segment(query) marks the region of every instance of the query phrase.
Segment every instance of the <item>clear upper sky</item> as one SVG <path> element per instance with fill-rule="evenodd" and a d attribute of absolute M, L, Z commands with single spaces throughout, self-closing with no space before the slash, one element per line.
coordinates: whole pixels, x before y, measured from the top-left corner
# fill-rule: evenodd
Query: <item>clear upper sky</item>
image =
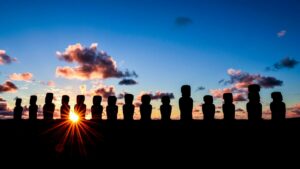
<path fill-rule="evenodd" d="M 192 87 L 192 96 L 195 102 L 195 114 L 200 114 L 197 110 L 202 102 L 202 97 L 206 94 L 213 94 L 216 99 L 216 105 L 220 106 L 222 102 L 218 95 L 224 87 L 242 97 L 246 96 L 244 92 L 236 89 L 243 89 L 240 84 L 260 83 L 264 84 L 261 94 L 263 103 L 267 113 L 268 105 L 271 101 L 270 95 L 271 91 L 281 91 L 292 116 L 300 112 L 300 95 L 299 86 L 300 82 L 298 61 L 300 60 L 300 1 L 296 0 L 158 0 L 123 1 L 119 0 L 58 0 L 28 0 L 24 1 L 8 0 L 0 0 L 0 56 L 7 56 L 12 59 L 11 63 L 0 63 L 0 82 L 2 89 L 0 97 L 7 102 L 9 107 L 13 108 L 15 96 L 23 98 L 23 105 L 28 105 L 29 96 L 36 93 L 39 97 L 38 104 L 43 105 L 45 92 L 54 92 L 58 109 L 62 93 L 74 96 L 81 93 L 86 94 L 88 107 L 92 104 L 90 95 L 96 94 L 103 94 L 109 92 L 111 86 L 111 92 L 118 96 L 121 93 L 128 92 L 133 94 L 137 97 L 143 92 L 153 92 L 153 95 L 168 94 L 172 94 L 176 97 L 172 101 L 175 114 L 179 112 L 177 106 L 181 85 L 189 83 Z M 138 77 L 126 77 L 137 82 L 137 85 L 122 85 L 118 84 L 124 77 L 112 75 L 105 77 L 96 76 L 92 78 L 86 74 L 82 75 L 59 74 L 57 68 L 67 66 L 72 70 L 85 64 L 97 67 L 97 63 L 86 62 L 76 60 L 70 63 L 66 59 L 70 54 L 65 48 L 80 43 L 83 50 L 93 50 L 92 43 L 98 43 L 97 50 L 106 52 L 116 64 L 118 72 L 135 71 Z M 240 108 L 245 109 L 245 99 L 237 99 Z M 13 83 L 18 89 L 8 89 L 6 80 Z M 156 111 L 159 107 L 161 101 L 153 101 Z M 66 54 L 59 57 L 57 51 Z M 76 100 L 72 97 L 71 104 Z M 251 77 L 253 80 L 244 80 Z M 161 94 L 155 94 L 158 90 Z M 196 89 L 203 86 L 201 90 Z M 218 82 L 223 79 L 223 83 Z"/>

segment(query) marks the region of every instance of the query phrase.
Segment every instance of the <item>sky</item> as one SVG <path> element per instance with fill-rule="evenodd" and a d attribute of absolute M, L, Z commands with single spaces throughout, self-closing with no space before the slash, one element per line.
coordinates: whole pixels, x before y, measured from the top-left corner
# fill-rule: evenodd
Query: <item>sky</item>
<path fill-rule="evenodd" d="M 6 118 L 12 113 L 8 113 L 14 106 L 15 98 L 23 98 L 22 105 L 28 107 L 30 95 L 38 95 L 38 105 L 43 105 L 46 92 L 53 92 L 55 97 L 54 102 L 59 110 L 62 95 L 69 95 L 71 108 L 75 105 L 76 95 L 85 94 L 87 107 L 91 107 L 93 95 L 102 95 L 104 99 L 102 104 L 106 105 L 105 98 L 109 95 L 118 96 L 119 118 L 122 118 L 121 107 L 124 93 L 131 93 L 135 95 L 135 105 L 139 106 L 141 94 L 151 94 L 152 98 L 153 112 L 152 118 L 160 118 L 159 109 L 161 96 L 167 95 L 172 98 L 171 103 L 173 107 L 172 118 L 176 120 L 179 116 L 178 100 L 181 96 L 180 87 L 185 84 L 191 85 L 194 104 L 194 110 L 193 115 L 195 119 L 202 119 L 201 107 L 204 95 L 213 95 L 217 111 L 216 118 L 223 118 L 221 108 L 223 102 L 222 93 L 233 92 L 236 108 L 236 118 L 241 119 L 246 118 L 245 105 L 247 101 L 246 85 L 257 83 L 262 86 L 261 95 L 261 100 L 264 110 L 263 118 L 270 118 L 269 104 L 272 100 L 270 94 L 274 91 L 281 91 L 287 107 L 289 118 L 300 116 L 300 92 L 298 88 L 300 83 L 299 71 L 300 49 L 300 2 L 296 0 L 176 0 L 129 0 L 125 1 L 117 0 L 68 0 L 29 0 L 25 1 L 11 0 L 2 0 L 0 4 L 1 9 L 0 22 L 0 118 Z M 135 119 L 139 119 L 139 112 L 136 108 Z M 24 118 L 29 114 L 25 112 Z"/>

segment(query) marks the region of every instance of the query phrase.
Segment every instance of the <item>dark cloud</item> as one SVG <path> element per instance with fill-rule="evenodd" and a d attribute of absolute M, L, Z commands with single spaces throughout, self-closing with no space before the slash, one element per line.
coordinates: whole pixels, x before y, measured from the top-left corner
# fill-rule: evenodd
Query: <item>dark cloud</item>
<path fill-rule="evenodd" d="M 218 84 L 220 84 L 224 83 L 225 79 L 222 79 L 218 81 Z"/>
<path fill-rule="evenodd" d="M 171 100 L 172 99 L 173 99 L 175 98 L 173 93 L 170 93 L 157 91 L 157 92 L 154 93 L 150 92 L 142 92 L 138 95 L 137 99 L 138 98 L 140 101 L 142 96 L 148 94 L 146 95 L 150 95 L 151 99 L 154 100 L 158 100 L 162 98 L 164 96 L 169 96 Z"/>
<path fill-rule="evenodd" d="M 7 55 L 5 50 L 0 50 L 0 65 L 9 64 L 16 61 L 16 58 L 13 58 Z"/>
<path fill-rule="evenodd" d="M 205 90 L 205 87 L 203 86 L 199 86 L 196 90 L 196 91 L 200 91 Z"/>
<path fill-rule="evenodd" d="M 119 85 L 134 85 L 138 84 L 135 80 L 131 79 L 122 79 L 119 83 Z"/>
<path fill-rule="evenodd" d="M 285 58 L 284 58 L 277 63 L 276 62 L 273 66 L 269 67 L 266 68 L 267 71 L 275 71 L 286 68 L 289 69 L 295 68 L 299 63 L 300 62 L 292 58 L 288 57 L 287 57 Z"/>
<path fill-rule="evenodd" d="M 214 89 L 210 90 L 210 93 L 216 98 L 223 98 L 223 94 L 226 93 L 232 93 L 233 95 L 233 100 L 238 102 L 243 101 L 247 101 L 247 94 L 248 90 L 247 87 L 251 84 L 257 84 L 261 86 L 263 88 L 273 88 L 277 86 L 281 86 L 283 85 L 283 81 L 279 80 L 274 77 L 267 76 L 263 76 L 259 74 L 250 74 L 246 72 L 242 72 L 241 70 L 230 69 L 229 68 L 227 72 L 228 74 L 230 79 L 228 80 L 222 80 L 218 82 L 223 84 L 226 85 L 230 84 L 229 85 L 231 86 L 223 89 Z"/>
<path fill-rule="evenodd" d="M 18 88 L 15 84 L 9 81 L 7 81 L 3 84 L 0 84 L 0 93 L 7 92 L 15 92 Z"/>
<path fill-rule="evenodd" d="M 6 102 L 6 100 L 0 97 L 0 102 Z"/>
<path fill-rule="evenodd" d="M 97 79 L 117 78 L 132 77 L 137 77 L 137 74 L 135 72 L 123 71 L 118 70 L 116 61 L 104 51 L 98 51 L 97 46 L 99 46 L 95 43 L 88 47 L 84 47 L 80 44 L 71 45 L 62 53 L 57 51 L 57 55 L 60 60 L 65 61 L 69 63 L 75 63 L 78 65 L 75 67 L 71 67 L 67 66 L 63 67 L 56 67 L 56 76 L 63 77 L 69 79 L 78 79 L 82 80 Z"/>
<path fill-rule="evenodd" d="M 283 85 L 283 81 L 279 80 L 274 77 L 267 76 L 263 76 L 259 74 L 250 74 L 246 72 L 241 72 L 243 71 L 233 69 L 229 69 L 227 72 L 230 77 L 230 80 L 226 81 L 223 82 L 226 84 L 231 84 L 235 85 L 236 88 L 246 88 L 248 85 L 253 84 L 257 84 L 261 86 L 263 88 L 273 88 L 277 86 L 281 86 Z"/>
<path fill-rule="evenodd" d="M 104 86 L 104 85 L 96 89 L 93 93 L 96 95 L 101 95 L 103 99 L 106 99 L 110 96 L 115 96 L 115 90 L 114 86 Z"/>
<path fill-rule="evenodd" d="M 182 17 L 177 17 L 175 20 L 175 25 L 181 27 L 183 27 L 189 25 L 193 23 L 192 19 L 188 17 L 180 16 Z"/>

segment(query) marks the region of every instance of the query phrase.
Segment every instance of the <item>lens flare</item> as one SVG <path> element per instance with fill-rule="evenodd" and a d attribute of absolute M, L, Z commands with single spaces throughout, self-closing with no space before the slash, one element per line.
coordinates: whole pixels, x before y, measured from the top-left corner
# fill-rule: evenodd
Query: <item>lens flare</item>
<path fill-rule="evenodd" d="M 76 113 L 72 112 L 70 112 L 70 117 L 69 118 L 72 122 L 77 123 L 79 121 L 79 117 Z"/>

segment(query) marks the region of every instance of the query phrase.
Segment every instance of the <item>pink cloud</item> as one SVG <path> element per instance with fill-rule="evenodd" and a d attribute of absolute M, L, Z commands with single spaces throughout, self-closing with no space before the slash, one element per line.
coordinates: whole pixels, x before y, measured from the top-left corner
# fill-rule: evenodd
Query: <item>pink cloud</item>
<path fill-rule="evenodd" d="M 10 75 L 9 74 L 9 79 L 15 81 L 31 81 L 33 77 L 33 74 L 28 72 L 24 72 L 26 73 L 19 73 L 21 74 L 15 73 L 14 73 Z"/>
<path fill-rule="evenodd" d="M 280 39 L 281 38 L 285 36 L 287 32 L 286 30 L 282 30 L 278 32 L 277 35 Z"/>
<path fill-rule="evenodd" d="M 49 87 L 55 87 L 56 85 L 57 84 L 53 81 L 48 81 L 47 84 Z"/>
<path fill-rule="evenodd" d="M 232 89 L 230 88 L 226 88 L 222 89 L 214 89 L 210 90 L 210 94 L 211 93 L 213 97 L 218 98 L 223 98 L 223 94 L 226 93 L 231 93 L 232 91 Z"/>
<path fill-rule="evenodd" d="M 94 79 L 120 78 L 135 76 L 133 77 L 137 77 L 137 74 L 134 72 L 125 71 L 125 72 L 119 70 L 117 67 L 116 61 L 110 56 L 105 52 L 97 50 L 98 44 L 94 43 L 89 47 L 85 47 L 78 43 L 74 45 L 70 45 L 64 52 L 55 52 L 60 60 L 65 61 L 69 63 L 74 63 L 78 65 L 75 67 L 71 67 L 67 66 L 63 67 L 56 67 L 56 76 L 71 79 L 87 80 Z"/>

